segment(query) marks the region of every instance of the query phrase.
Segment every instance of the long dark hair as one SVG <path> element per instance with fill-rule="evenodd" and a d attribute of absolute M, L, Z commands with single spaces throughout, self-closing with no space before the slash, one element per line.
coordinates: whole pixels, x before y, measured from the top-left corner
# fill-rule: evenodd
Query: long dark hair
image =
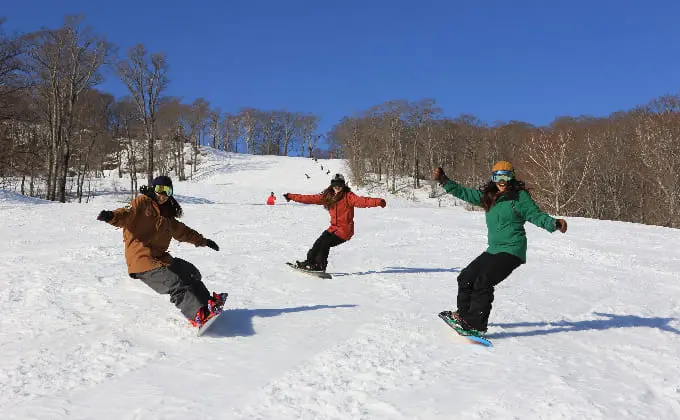
<path fill-rule="evenodd" d="M 171 217 L 176 218 L 181 218 L 183 215 L 183 210 L 180 205 L 174 197 L 175 196 L 171 196 L 161 207 L 165 207 L 170 209 Z"/>
<path fill-rule="evenodd" d="M 321 192 L 322 197 L 322 201 L 325 209 L 329 209 L 342 199 L 346 193 L 351 192 L 351 189 L 346 185 L 344 185 L 341 191 L 336 194 L 332 186 L 330 186 Z"/>
<path fill-rule="evenodd" d="M 171 196 L 163 205 L 159 205 L 162 215 L 167 217 L 180 218 L 183 216 L 183 210 L 180 205 L 174 197 L 175 196 Z M 140 187 L 140 192 L 158 203 L 155 191 L 145 185 Z"/>
<path fill-rule="evenodd" d="M 481 202 L 483 209 L 487 212 L 494 206 L 499 195 L 499 191 L 496 185 L 492 180 L 478 189 L 482 192 Z M 507 182 L 507 186 L 505 190 L 501 195 L 502 195 L 511 200 L 515 199 L 519 196 L 519 191 L 524 191 L 529 192 L 524 182 L 516 179 L 513 179 Z"/>

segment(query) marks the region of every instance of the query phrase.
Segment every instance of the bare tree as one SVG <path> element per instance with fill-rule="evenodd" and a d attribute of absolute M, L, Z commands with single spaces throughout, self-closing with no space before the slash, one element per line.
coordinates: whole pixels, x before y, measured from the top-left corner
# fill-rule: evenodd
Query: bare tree
<path fill-rule="evenodd" d="M 139 44 L 128 51 L 127 59 L 120 61 L 117 66 L 118 75 L 128 89 L 137 107 L 139 115 L 144 127 L 147 141 L 147 183 L 150 188 L 154 175 L 154 145 L 156 134 L 156 114 L 162 92 L 167 88 L 169 81 L 167 75 L 169 67 L 165 55 L 161 53 L 148 53 L 143 44 Z"/>
<path fill-rule="evenodd" d="M 70 16 L 65 19 L 64 27 L 54 30 L 44 29 L 31 35 L 32 44 L 29 51 L 34 72 L 46 100 L 45 105 L 48 111 L 50 126 L 51 149 L 48 164 L 49 169 L 47 198 L 65 202 L 66 196 L 65 188 L 71 154 L 71 145 L 74 133 L 74 109 L 84 91 L 102 82 L 103 78 L 99 72 L 100 67 L 107 62 L 114 48 L 103 36 L 95 34 L 91 28 L 82 25 L 84 19 L 79 16 Z"/>
<path fill-rule="evenodd" d="M 28 148 L 20 146 L 35 141 L 31 138 L 36 131 L 35 127 L 31 127 L 31 123 L 34 118 L 34 112 L 29 111 L 29 102 L 22 94 L 21 89 L 25 87 L 26 81 L 24 76 L 26 68 L 23 56 L 25 49 L 25 44 L 19 35 L 9 35 L 3 30 L 4 19 L 0 19 L 0 151 L 0 186 L 4 186 L 5 181 L 2 177 L 9 175 L 20 167 L 25 168 L 30 166 L 26 164 L 28 156 L 19 156 L 23 153 L 28 153 Z M 22 177 L 22 192 L 24 189 L 24 181 Z"/>
<path fill-rule="evenodd" d="M 257 126 L 257 122 L 256 115 L 260 112 L 255 109 L 251 108 L 245 108 L 240 111 L 238 115 L 238 119 L 240 123 L 242 135 L 244 140 L 245 148 L 245 153 L 249 154 L 253 152 L 254 148 L 255 132 Z"/>
<path fill-rule="evenodd" d="M 361 185 L 366 172 L 366 155 L 363 149 L 366 146 L 361 137 L 361 119 L 357 117 L 345 117 L 339 123 L 334 126 L 329 134 L 330 141 L 342 147 L 350 168 L 355 183 Z M 310 148 L 310 153 L 308 157 L 312 157 Z"/>
<path fill-rule="evenodd" d="M 192 168 L 191 177 L 196 170 L 198 162 L 198 156 L 200 151 L 200 147 L 203 143 L 204 134 L 208 124 L 208 119 L 210 116 L 210 105 L 208 101 L 203 98 L 197 98 L 191 105 L 188 117 L 190 132 L 190 136 L 193 140 L 191 167 Z"/>
<path fill-rule="evenodd" d="M 413 134 L 412 141 L 413 188 L 420 188 L 419 157 L 420 145 L 427 142 L 431 143 L 433 134 L 433 121 L 442 110 L 435 106 L 436 101 L 433 99 L 425 99 L 412 104 L 407 117 L 411 129 Z"/>
<path fill-rule="evenodd" d="M 316 146 L 320 137 L 321 137 L 317 132 L 319 122 L 319 118 L 314 115 L 308 114 L 300 117 L 299 121 L 301 141 L 301 154 L 303 157 L 306 153 L 308 157 L 312 158 L 312 151 Z"/>
<path fill-rule="evenodd" d="M 238 142 L 240 126 L 239 117 L 231 114 L 224 114 L 220 126 L 220 137 L 221 135 L 220 148 L 223 150 L 231 152 L 231 151 L 238 152 Z"/>
<path fill-rule="evenodd" d="M 220 148 L 220 143 L 222 139 L 221 134 L 222 130 L 221 126 L 222 120 L 221 115 L 221 111 L 217 108 L 210 111 L 209 116 L 210 135 L 212 139 L 212 146 L 215 150 Z"/>
<path fill-rule="evenodd" d="M 111 141 L 109 129 L 112 118 L 112 107 L 114 100 L 112 95 L 91 89 L 83 93 L 82 98 L 75 110 L 76 135 L 73 142 L 74 147 L 75 169 L 77 177 L 76 186 L 76 192 L 78 203 L 82 202 L 84 191 L 84 181 L 92 172 L 93 168 L 101 170 L 104 165 L 101 159 L 95 159 L 95 149 L 98 149 L 98 157 L 106 156 L 115 149 L 115 143 Z"/>
<path fill-rule="evenodd" d="M 22 77 L 25 73 L 26 67 L 23 57 L 26 47 L 26 39 L 18 35 L 10 35 L 5 32 L 3 28 L 5 20 L 0 17 L 0 121 L 7 118 L 13 117 L 14 105 L 17 100 L 16 94 L 26 86 L 26 79 Z"/>
<path fill-rule="evenodd" d="M 368 118 L 366 122 L 364 132 L 368 131 L 366 137 L 373 139 L 374 144 L 378 143 L 380 139 L 384 139 L 387 158 L 387 166 L 386 164 L 388 179 L 392 181 L 391 191 L 396 193 L 397 187 L 397 176 L 403 172 L 406 161 L 404 152 L 407 141 L 407 132 L 408 128 L 405 118 L 409 111 L 409 103 L 404 100 L 397 100 L 384 103 L 373 108 L 368 111 Z M 378 154 L 383 154 L 379 150 Z"/>
<path fill-rule="evenodd" d="M 257 133 L 256 137 L 258 146 L 259 144 L 258 150 L 260 154 L 273 155 L 279 155 L 279 149 L 278 144 L 280 139 L 279 132 L 279 120 L 276 112 L 261 111 L 254 115 L 257 123 Z"/>
<path fill-rule="evenodd" d="M 578 142 L 574 135 L 574 127 L 570 122 L 563 127 L 552 130 L 541 130 L 530 138 L 526 149 L 527 169 L 534 183 L 541 192 L 543 198 L 538 200 L 556 214 L 564 214 L 566 207 L 574 202 L 583 185 L 590 168 L 591 152 L 589 138 L 584 138 L 582 142 Z M 576 152 L 582 150 L 583 154 Z"/>
<path fill-rule="evenodd" d="M 190 121 L 192 114 L 192 106 L 181 103 L 181 98 L 165 96 L 161 100 L 157 111 L 158 137 L 166 144 L 166 149 L 170 151 L 172 163 L 171 165 L 176 171 L 179 180 L 186 180 L 185 167 L 185 144 L 190 143 Z"/>
<path fill-rule="evenodd" d="M 119 177 L 123 177 L 123 153 L 125 154 L 126 168 L 130 177 L 130 190 L 131 198 L 135 196 L 138 189 L 138 166 L 139 156 L 138 149 L 142 149 L 139 144 L 142 138 L 145 137 L 145 129 L 143 125 L 143 119 L 139 114 L 139 108 L 132 97 L 127 96 L 120 99 L 113 105 L 112 112 L 113 125 L 114 129 L 113 136 L 116 140 L 117 144 L 117 151 L 118 169 Z"/>
<path fill-rule="evenodd" d="M 680 227 L 680 184 L 675 176 L 669 174 L 677 174 L 680 166 L 680 96 L 667 95 L 651 102 L 639 115 L 639 121 L 635 130 L 635 135 L 641 161 L 646 171 L 637 172 L 661 191 L 663 206 L 657 206 L 660 213 L 660 223 L 667 226 L 676 228 Z"/>
<path fill-rule="evenodd" d="M 280 152 L 284 156 L 288 156 L 290 150 L 294 145 L 297 139 L 301 137 L 303 127 L 305 123 L 303 117 L 300 113 L 292 112 L 283 111 L 279 112 L 281 132 L 281 137 L 283 150 Z"/>

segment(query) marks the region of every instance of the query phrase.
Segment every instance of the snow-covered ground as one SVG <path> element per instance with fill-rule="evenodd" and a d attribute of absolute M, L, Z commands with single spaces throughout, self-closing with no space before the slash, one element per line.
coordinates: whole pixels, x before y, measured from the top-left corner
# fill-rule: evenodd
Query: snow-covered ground
<path fill-rule="evenodd" d="M 226 313 L 215 325 L 214 334 L 200 338 L 167 299 L 126 275 L 121 231 L 94 219 L 100 210 L 123 206 L 125 195 L 101 194 L 86 204 L 49 203 L 0 193 L 0 300 L 4 314 L 0 320 L 0 419 L 644 419 L 679 419 L 680 411 L 680 231 L 643 225 L 570 218 L 568 234 L 550 234 L 529 224 L 529 261 L 498 287 L 488 336 L 496 346 L 490 349 L 462 344 L 436 315 L 442 309 L 455 309 L 456 274 L 486 247 L 484 215 L 457 207 L 438 207 L 437 199 L 414 202 L 387 196 L 387 208 L 356 209 L 356 237 L 331 251 L 330 280 L 315 279 L 287 268 L 283 261 L 300 259 L 329 222 L 323 207 L 284 202 L 284 192 L 315 193 L 325 187 L 334 172 L 346 172 L 343 161 L 233 155 L 208 151 L 200 172 L 191 182 L 176 182 L 175 191 L 186 212 L 183 221 L 220 245 L 220 252 L 173 242 L 171 253 L 196 264 L 210 290 L 230 292 Z M 278 194 L 277 206 L 263 205 L 271 190 Z M 103 183 L 125 187 L 127 179 L 110 178 Z"/>

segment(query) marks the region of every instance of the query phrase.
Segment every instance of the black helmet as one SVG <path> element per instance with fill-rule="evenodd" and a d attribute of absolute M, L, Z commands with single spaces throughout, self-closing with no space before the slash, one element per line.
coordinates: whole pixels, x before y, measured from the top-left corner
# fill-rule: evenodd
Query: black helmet
<path fill-rule="evenodd" d="M 332 188 L 333 187 L 337 186 L 344 187 L 346 184 L 345 179 L 341 174 L 337 173 L 332 179 L 330 184 Z"/>

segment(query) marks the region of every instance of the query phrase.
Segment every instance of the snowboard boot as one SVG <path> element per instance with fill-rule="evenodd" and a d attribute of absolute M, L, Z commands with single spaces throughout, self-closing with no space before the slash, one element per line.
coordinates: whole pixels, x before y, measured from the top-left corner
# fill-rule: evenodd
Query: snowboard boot
<path fill-rule="evenodd" d="M 303 261 L 297 261 L 296 259 L 296 268 L 301 269 L 308 269 L 309 263 L 309 262 L 305 260 Z"/>
<path fill-rule="evenodd" d="M 222 308 L 224 307 L 226 299 L 227 299 L 228 295 L 229 294 L 225 292 L 221 293 L 212 292 L 212 299 L 215 303 L 217 307 Z"/>
<path fill-rule="evenodd" d="M 211 318 L 218 314 L 211 312 L 208 306 L 202 306 L 197 312 L 194 318 L 189 320 L 192 326 L 199 328 L 207 322 Z"/>
<path fill-rule="evenodd" d="M 444 311 L 443 314 L 449 318 L 455 325 L 453 325 L 454 330 L 461 335 L 465 336 L 469 336 L 484 337 L 487 330 L 477 330 L 468 324 L 462 316 L 458 311 L 453 312 L 449 311 Z"/>
<path fill-rule="evenodd" d="M 460 323 L 461 322 L 465 322 L 463 317 L 462 316 L 459 312 L 460 311 L 455 311 L 453 312 L 449 312 L 449 314 L 450 318 Z"/>
<path fill-rule="evenodd" d="M 322 267 L 315 263 L 311 263 L 311 262 L 304 260 L 306 261 L 296 261 L 296 268 L 303 269 L 303 270 L 316 272 L 325 271 Z"/>
<path fill-rule="evenodd" d="M 209 298 L 207 306 L 208 310 L 212 316 L 214 316 L 218 315 L 223 311 L 222 306 L 217 305 L 219 304 L 214 300 Z"/>
<path fill-rule="evenodd" d="M 315 263 L 311 263 L 309 266 L 309 271 L 321 272 L 325 272 L 325 269 L 320 265 Z"/>

